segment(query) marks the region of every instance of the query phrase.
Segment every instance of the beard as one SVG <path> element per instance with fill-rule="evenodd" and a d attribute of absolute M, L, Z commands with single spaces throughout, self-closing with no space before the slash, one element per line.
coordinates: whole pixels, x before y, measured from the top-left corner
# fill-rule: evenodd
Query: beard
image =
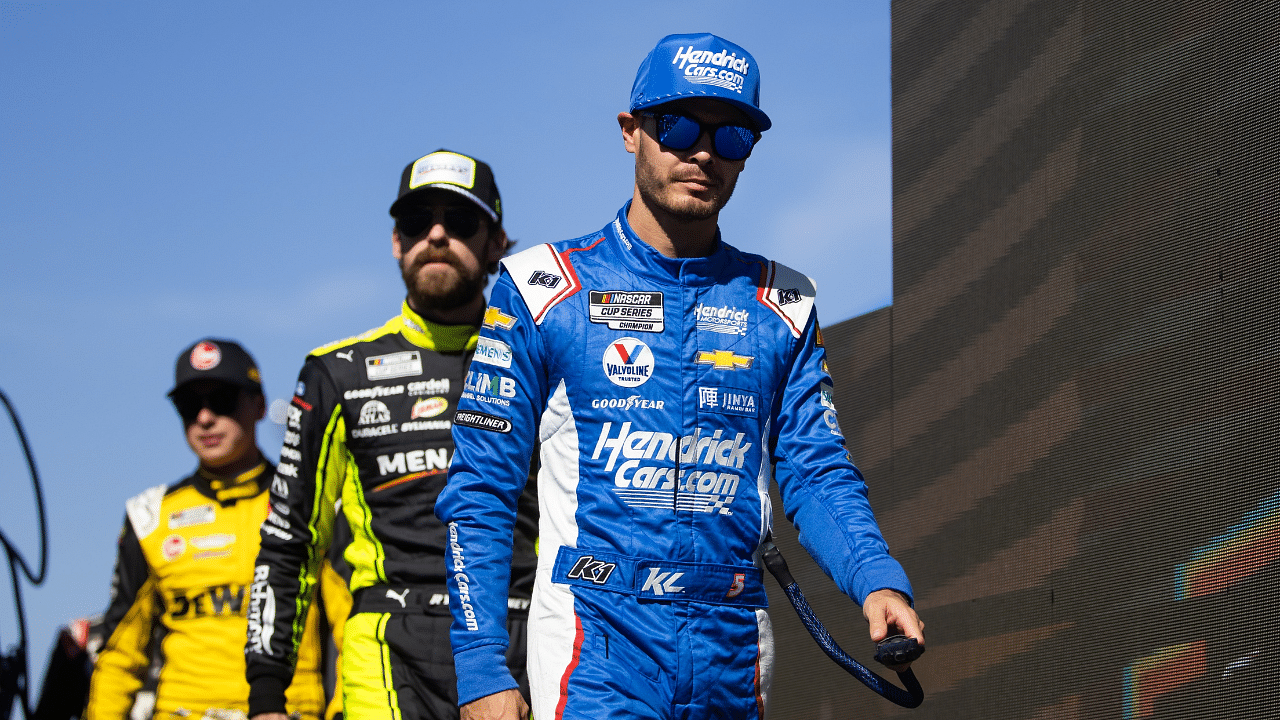
<path fill-rule="evenodd" d="M 649 207 L 661 210 L 678 219 L 688 221 L 699 221 L 715 217 L 728 202 L 736 186 L 736 175 L 726 184 L 721 176 L 710 175 L 711 179 L 721 183 L 709 201 L 680 193 L 675 186 L 675 179 L 662 176 L 658 164 L 646 162 L 646 147 L 642 144 L 637 153 L 635 180 L 639 193 Z"/>
<path fill-rule="evenodd" d="M 420 253 L 409 265 L 403 257 L 400 262 L 402 276 L 412 307 L 422 310 L 449 310 L 466 305 L 480 295 L 489 280 L 483 269 L 474 274 L 470 273 L 450 250 L 445 249 Z M 454 273 L 433 273 L 424 275 L 420 272 L 427 263 L 446 262 L 453 269 Z"/>

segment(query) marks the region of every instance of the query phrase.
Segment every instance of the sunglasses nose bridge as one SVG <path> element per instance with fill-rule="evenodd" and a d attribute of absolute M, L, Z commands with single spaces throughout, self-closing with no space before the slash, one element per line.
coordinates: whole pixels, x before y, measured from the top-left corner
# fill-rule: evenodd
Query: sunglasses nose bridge
<path fill-rule="evenodd" d="M 437 207 L 432 209 L 431 220 L 426 232 L 425 236 L 427 240 L 434 243 L 438 243 L 447 240 L 448 230 L 445 212 L 442 208 Z"/>
<path fill-rule="evenodd" d="M 210 425 L 217 419 L 218 415 L 210 406 L 207 400 L 197 412 L 193 422 L 205 426 Z"/>
<path fill-rule="evenodd" d="M 714 134 L 715 128 L 701 123 L 698 124 L 698 134 L 693 143 L 686 151 L 691 155 L 705 155 L 709 158 L 715 154 L 715 143 Z"/>

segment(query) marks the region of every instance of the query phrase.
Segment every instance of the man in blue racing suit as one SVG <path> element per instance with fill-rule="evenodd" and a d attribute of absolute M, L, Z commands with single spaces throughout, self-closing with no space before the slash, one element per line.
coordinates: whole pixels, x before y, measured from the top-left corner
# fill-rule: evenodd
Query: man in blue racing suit
<path fill-rule="evenodd" d="M 536 247 L 504 260 L 454 423 L 456 454 L 435 511 L 448 527 L 452 632 L 462 717 L 515 719 L 528 713 L 503 662 L 512 522 L 533 447 L 541 441 L 539 561 L 529 618 L 529 674 L 534 716 L 541 720 L 577 718 L 757 718 L 765 716 L 773 653 L 759 553 L 772 525 L 769 484 L 777 479 L 788 518 L 799 528 L 801 542 L 844 592 L 862 605 L 874 641 L 892 628 L 923 643 L 923 625 L 910 606 L 911 588 L 902 567 L 890 557 L 867 500 L 866 485 L 850 460 L 837 421 L 810 279 L 782 265 L 737 250 L 720 239 L 717 221 L 751 150 L 771 121 L 759 108 L 759 70 L 746 50 L 711 34 L 667 36 L 639 66 L 628 112 L 618 115 L 625 148 L 636 156 L 634 197 L 603 230 L 574 240 Z"/>

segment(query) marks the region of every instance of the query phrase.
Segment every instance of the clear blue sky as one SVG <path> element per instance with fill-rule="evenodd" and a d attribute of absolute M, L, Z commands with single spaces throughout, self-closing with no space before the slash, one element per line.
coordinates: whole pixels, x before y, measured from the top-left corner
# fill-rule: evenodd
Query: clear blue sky
<path fill-rule="evenodd" d="M 151 485 L 173 483 L 195 467 L 166 396 L 178 350 L 205 334 L 239 339 L 257 356 L 270 400 L 288 396 L 303 356 L 311 347 L 373 327 L 397 312 L 403 289 L 390 254 L 388 209 L 404 164 L 440 146 L 467 152 L 491 163 L 504 198 L 507 231 L 524 246 L 586 234 L 603 226 L 630 196 L 633 166 L 613 118 L 625 107 L 636 66 L 661 35 L 713 31 L 749 49 L 762 71 L 762 106 L 775 122 L 753 155 L 720 222 L 726 241 L 798 268 L 818 280 L 820 317 L 829 325 L 891 302 L 889 2 L 883 1 L 570 3 L 304 2 L 0 2 L 0 384 L 21 411 L 45 484 L 51 529 L 51 569 L 45 587 L 26 591 L 33 669 L 40 676 L 56 626 L 104 609 L 125 499 Z M 0 526 L 36 560 L 34 507 L 18 447 L 7 427 L 0 429 Z M 0 593 L 0 646 L 9 647 L 17 638 L 7 583 Z M 265 421 L 258 433 L 266 454 L 276 458 L 282 431 Z"/>

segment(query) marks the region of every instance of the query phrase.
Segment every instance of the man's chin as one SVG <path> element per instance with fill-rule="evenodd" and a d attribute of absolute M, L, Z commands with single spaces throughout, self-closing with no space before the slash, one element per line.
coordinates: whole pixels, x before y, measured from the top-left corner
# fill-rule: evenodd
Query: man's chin
<path fill-rule="evenodd" d="M 659 208 L 675 218 L 686 221 L 700 221 L 714 218 L 726 203 L 728 198 L 715 193 L 707 192 L 692 193 L 676 184 L 666 187 L 664 191 L 654 192 L 648 188 L 641 187 L 641 193 L 646 196 L 650 204 Z"/>
<path fill-rule="evenodd" d="M 480 295 L 484 286 L 483 282 L 474 285 L 458 281 L 446 284 L 436 283 L 417 283 L 407 291 L 413 304 L 416 308 L 438 310 L 450 310 L 467 305 Z"/>
<path fill-rule="evenodd" d="M 668 204 L 667 209 L 670 214 L 681 219 L 689 221 L 699 221 L 715 217 L 724 205 L 717 198 L 703 199 L 686 196 Z"/>

